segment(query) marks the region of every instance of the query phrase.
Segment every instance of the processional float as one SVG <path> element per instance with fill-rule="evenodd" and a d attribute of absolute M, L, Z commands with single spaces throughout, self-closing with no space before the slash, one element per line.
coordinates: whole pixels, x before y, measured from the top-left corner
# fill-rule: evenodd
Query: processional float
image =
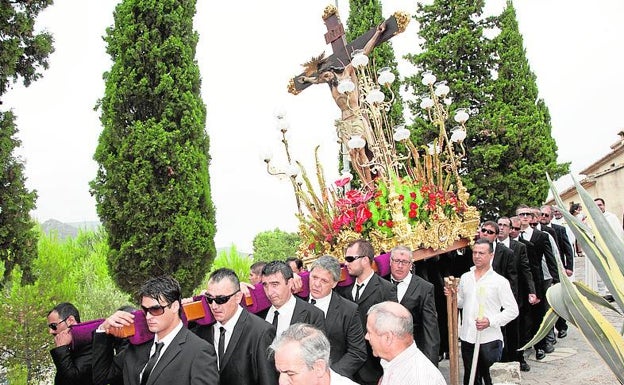
<path fill-rule="evenodd" d="M 329 56 L 319 55 L 303 65 L 304 71 L 290 80 L 287 91 L 296 95 L 311 85 L 327 83 L 341 112 L 335 126 L 345 157 L 358 177 L 361 187 L 351 188 L 353 176 L 346 171 L 337 182 L 327 184 L 316 147 L 316 181 L 312 179 L 301 164 L 290 153 L 283 116 L 278 116 L 284 149 L 290 166 L 287 171 L 277 171 L 268 155 L 264 160 L 269 174 L 287 176 L 293 187 L 297 205 L 301 243 L 297 252 L 307 265 L 322 255 L 332 255 L 342 260 L 344 249 L 349 242 L 362 238 L 368 239 L 381 254 L 375 258 L 374 268 L 382 277 L 390 273 L 388 252 L 395 246 L 402 245 L 412 248 L 414 261 L 422 260 L 469 245 L 478 227 L 479 215 L 476 209 L 468 204 L 469 195 L 461 180 L 461 166 L 465 153 L 466 122 L 469 116 L 465 109 L 453 109 L 448 94 L 450 90 L 444 81 L 436 83 L 436 76 L 427 72 L 423 73 L 422 82 L 430 91 L 419 99 L 424 119 L 438 131 L 437 138 L 427 144 L 415 144 L 408 129 L 393 122 L 389 112 L 396 100 L 391 88 L 397 72 L 389 68 L 375 69 L 368 56 L 374 48 L 405 30 L 410 20 L 408 13 L 397 12 L 350 43 L 345 42 L 344 30 L 335 7 L 331 5 L 324 8 L 323 19 L 327 27 L 326 43 L 331 45 L 333 53 Z M 459 384 L 459 369 L 457 335 L 457 303 L 456 290 L 459 279 L 449 276 L 444 283 L 451 293 L 447 298 L 451 384 Z M 143 343 L 153 338 L 147 327 L 144 314 L 136 310 L 134 324 L 126 328 L 111 329 L 110 333 L 136 344 Z M 204 296 L 196 296 L 194 301 L 183 305 L 184 322 L 193 321 L 204 326 L 215 322 Z M 271 306 L 259 283 L 240 303 L 255 314 Z M 90 343 L 93 331 L 104 321 L 100 319 L 73 325 L 72 332 L 74 345 Z M 301 274 L 303 289 L 297 296 L 308 297 L 308 273 Z M 343 268 L 340 285 L 350 285 L 353 279 Z M 447 124 L 452 112 L 456 125 L 448 131 Z"/>

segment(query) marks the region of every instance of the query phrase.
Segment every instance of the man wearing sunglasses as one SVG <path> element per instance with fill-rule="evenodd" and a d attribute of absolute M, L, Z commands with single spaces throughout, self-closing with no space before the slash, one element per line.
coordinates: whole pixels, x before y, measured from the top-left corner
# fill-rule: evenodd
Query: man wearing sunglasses
<path fill-rule="evenodd" d="M 549 283 L 545 278 L 545 273 L 551 276 L 550 271 L 550 266 L 556 266 L 556 261 L 553 252 L 548 233 L 542 232 L 537 228 L 538 220 L 533 209 L 526 205 L 521 205 L 516 209 L 516 213 L 520 220 L 520 226 L 521 228 L 519 238 L 527 242 L 527 253 L 532 274 L 535 286 L 536 294 L 538 301 L 533 307 L 532 305 L 530 314 L 525 321 L 526 328 L 524 335 L 521 335 L 521 344 L 528 342 L 536 333 L 540 325 L 547 310 L 547 306 L 545 296 Z M 540 360 L 544 358 L 546 353 L 546 349 L 550 350 L 553 346 L 547 347 L 546 338 L 535 345 L 536 355 L 536 359 Z M 546 262 L 548 267 L 544 270 L 542 261 Z"/>
<path fill-rule="evenodd" d="M 54 337 L 55 347 L 50 351 L 52 358 L 57 370 L 55 377 L 55 385 L 84 384 L 92 384 L 91 351 L 91 346 L 87 344 L 83 346 L 75 348 L 72 347 L 72 341 L 71 326 L 80 322 L 80 317 L 78 309 L 71 303 L 65 302 L 57 305 L 47 314 L 48 328 L 48 332 Z"/>
<path fill-rule="evenodd" d="M 104 332 L 113 327 L 122 327 L 134 323 L 134 314 L 123 311 L 118 311 L 106 319 L 94 334 L 93 343 L 93 369 L 97 374 L 97 378 L 106 378 L 110 381 L 117 381 L 122 377 L 124 385 L 166 385 L 170 384 L 183 385 L 204 385 L 219 383 L 216 354 L 213 346 L 189 331 L 183 324 L 181 317 L 181 290 L 178 282 L 168 275 L 149 279 L 139 290 L 140 306 L 144 313 L 148 328 L 154 335 L 154 339 L 139 345 L 129 344 L 126 349 L 114 356 L 113 345 L 114 337 Z"/>
<path fill-rule="evenodd" d="M 529 371 L 530 367 L 525 359 L 523 350 L 518 351 L 520 344 L 521 320 L 528 315 L 531 305 L 536 302 L 535 288 L 529 264 L 526 245 L 519 241 L 511 238 L 513 233 L 516 238 L 520 230 L 520 220 L 517 216 L 513 219 L 506 217 L 500 217 L 497 222 L 499 229 L 498 242 L 504 245 L 512 250 L 514 254 L 513 262 L 517 271 L 517 290 L 515 293 L 520 315 L 515 319 L 509 322 L 503 329 L 504 339 L 505 343 L 503 353 L 503 362 L 519 361 L 521 371 Z"/>
<path fill-rule="evenodd" d="M 358 309 L 361 319 L 363 330 L 366 330 L 366 322 L 368 310 L 374 305 L 386 301 L 397 301 L 396 290 L 393 284 L 377 275 L 374 271 L 372 266 L 375 254 L 374 250 L 370 242 L 364 239 L 360 239 L 350 243 L 347 247 L 345 253 L 345 265 L 349 274 L 354 277 L 354 282 L 348 286 L 338 287 L 334 289 L 342 296 L 358 305 Z M 361 384 L 376 384 L 383 373 L 379 358 L 374 356 L 370 345 L 367 341 L 367 360 L 355 376 L 356 381 Z"/>
<path fill-rule="evenodd" d="M 238 277 L 232 269 L 222 268 L 215 271 L 210 275 L 205 296 L 216 323 L 209 326 L 198 326 L 192 330 L 199 336 L 215 346 L 218 353 L 220 384 L 257 385 L 277 385 L 277 375 L 272 358 L 267 360 L 267 351 L 275 336 L 275 328 L 261 318 L 249 312 L 240 305 L 244 295 L 240 290 L 240 282 Z"/>

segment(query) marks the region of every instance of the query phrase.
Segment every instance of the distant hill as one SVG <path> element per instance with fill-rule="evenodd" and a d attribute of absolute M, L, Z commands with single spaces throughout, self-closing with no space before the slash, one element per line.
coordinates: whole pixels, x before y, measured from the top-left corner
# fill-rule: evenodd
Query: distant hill
<path fill-rule="evenodd" d="M 61 241 L 67 238 L 71 238 L 77 236 L 79 229 L 73 226 L 59 221 L 54 219 L 49 219 L 41 224 L 43 231 L 48 235 L 52 234 L 56 234 Z"/>
<path fill-rule="evenodd" d="M 97 230 L 101 225 L 101 223 L 97 221 L 90 221 L 80 222 L 64 223 L 59 221 L 55 219 L 49 219 L 41 224 L 43 231 L 48 235 L 52 234 L 56 234 L 61 241 L 67 238 L 72 238 L 77 236 L 80 230 L 84 230 L 91 231 Z"/>

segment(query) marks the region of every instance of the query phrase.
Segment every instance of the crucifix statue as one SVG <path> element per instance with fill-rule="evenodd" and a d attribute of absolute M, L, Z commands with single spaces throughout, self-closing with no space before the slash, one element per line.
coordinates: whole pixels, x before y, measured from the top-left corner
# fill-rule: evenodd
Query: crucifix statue
<path fill-rule="evenodd" d="M 339 139 L 345 147 L 348 141 L 354 136 L 358 136 L 364 140 L 367 145 L 373 143 L 373 135 L 367 118 L 360 108 L 360 97 L 357 86 L 358 80 L 355 69 L 351 63 L 352 52 L 359 51 L 368 56 L 375 47 L 391 38 L 398 33 L 403 32 L 409 22 L 409 16 L 404 13 L 397 13 L 378 26 L 372 28 L 352 42 L 347 44 L 344 35 L 344 28 L 340 21 L 336 8 L 331 5 L 325 8 L 323 16 L 328 31 L 325 35 L 326 43 L 331 43 L 333 52 L 332 56 L 326 57 L 324 53 L 304 64 L 304 72 L 292 79 L 289 84 L 289 92 L 296 95 L 312 84 L 327 83 L 334 99 L 341 111 L 341 118 L 335 122 Z M 366 146 L 350 149 L 349 154 L 354 168 L 364 185 L 370 185 L 373 179 L 371 168 L 371 161 Z M 350 92 L 338 92 L 338 83 L 345 79 L 350 79 L 356 88 Z"/>

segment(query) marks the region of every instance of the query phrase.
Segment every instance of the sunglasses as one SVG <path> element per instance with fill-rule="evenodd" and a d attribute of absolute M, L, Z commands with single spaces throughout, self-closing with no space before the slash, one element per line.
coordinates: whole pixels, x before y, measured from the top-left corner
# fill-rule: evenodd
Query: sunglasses
<path fill-rule="evenodd" d="M 512 226 L 511 229 L 516 231 L 520 231 L 521 229 L 521 227 L 516 227 Z"/>
<path fill-rule="evenodd" d="M 237 290 L 233 293 L 229 295 L 225 296 L 218 296 L 214 297 L 206 295 L 205 296 L 206 300 L 210 305 L 214 302 L 219 305 L 222 305 L 228 302 L 230 299 L 232 297 L 240 291 L 240 290 L 241 289 Z"/>
<path fill-rule="evenodd" d="M 64 322 L 69 318 L 67 316 L 66 318 L 62 320 L 57 323 L 52 323 L 48 324 L 48 326 L 51 330 L 55 331 L 57 330 L 59 325 Z"/>
<path fill-rule="evenodd" d="M 518 213 L 518 216 L 532 216 L 532 213 L 526 212 L 521 212 L 523 213 Z"/>
<path fill-rule="evenodd" d="M 365 257 L 361 255 L 357 255 L 355 256 L 345 256 L 345 261 L 349 263 L 350 263 L 360 258 Z"/>
<path fill-rule="evenodd" d="M 544 217 L 548 217 L 551 215 L 547 213 L 541 213 L 541 216 Z"/>
<path fill-rule="evenodd" d="M 495 231 L 483 228 L 479 231 L 481 231 L 481 233 L 486 233 L 490 235 L 496 234 L 496 232 Z"/>
<path fill-rule="evenodd" d="M 172 304 L 173 303 L 169 303 L 169 304 L 164 306 L 162 305 L 155 305 L 150 307 L 146 307 L 141 305 L 141 309 L 146 316 L 148 312 L 151 316 L 159 316 L 163 314 L 164 314 L 165 308 L 170 308 Z"/>
<path fill-rule="evenodd" d="M 529 223 L 531 227 L 535 227 L 539 224 L 536 222 L 533 222 Z"/>

